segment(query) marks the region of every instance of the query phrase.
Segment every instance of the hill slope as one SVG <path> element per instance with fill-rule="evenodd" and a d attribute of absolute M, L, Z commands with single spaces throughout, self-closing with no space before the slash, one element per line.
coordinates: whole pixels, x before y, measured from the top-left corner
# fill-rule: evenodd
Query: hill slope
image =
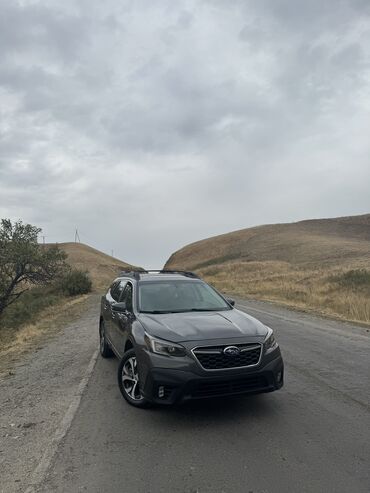
<path fill-rule="evenodd" d="M 199 241 L 189 245 L 174 253 L 166 263 L 166 267 L 199 268 L 213 264 L 217 264 L 233 260 L 256 261 L 285 261 L 293 264 L 306 265 L 329 265 L 335 264 L 339 261 L 347 263 L 356 260 L 366 263 L 370 262 L 370 214 L 365 215 L 330 219 L 310 220 L 287 224 L 268 225 L 245 229 Z"/>
<path fill-rule="evenodd" d="M 188 245 L 171 255 L 165 266 L 167 268 L 190 269 L 198 272 L 223 291 L 256 298 L 272 300 L 303 308 L 309 308 L 353 320 L 370 321 L 370 272 L 368 277 L 360 269 L 370 271 L 370 213 L 366 215 L 303 221 L 297 223 L 268 225 L 245 229 L 207 239 Z"/>
<path fill-rule="evenodd" d="M 88 271 L 93 282 L 95 288 L 107 287 L 111 280 L 122 270 L 136 267 L 115 258 L 91 247 L 81 243 L 59 243 L 58 246 L 68 254 L 67 262 L 73 267 Z"/>
<path fill-rule="evenodd" d="M 75 318 L 82 312 L 86 303 L 86 295 L 70 298 L 59 291 L 57 287 L 52 286 L 33 287 L 26 292 L 14 303 L 8 307 L 0 321 L 0 350 L 11 348 L 18 350 L 44 333 L 49 333 L 55 327 Z M 58 246 L 68 254 L 67 261 L 71 267 L 88 271 L 93 284 L 93 290 L 98 293 L 106 289 L 113 279 L 122 270 L 135 267 L 129 264 L 108 255 L 87 245 L 79 243 L 59 243 Z"/>

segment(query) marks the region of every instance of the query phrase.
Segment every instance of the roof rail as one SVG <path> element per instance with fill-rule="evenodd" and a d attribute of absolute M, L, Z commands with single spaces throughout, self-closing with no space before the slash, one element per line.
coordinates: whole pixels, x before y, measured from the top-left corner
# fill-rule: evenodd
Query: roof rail
<path fill-rule="evenodd" d="M 120 272 L 120 276 L 129 277 L 131 277 L 137 280 L 140 280 L 140 274 L 148 274 L 152 273 L 163 274 L 179 274 L 191 278 L 199 279 L 198 275 L 194 273 L 189 271 L 175 270 L 147 270 L 141 269 L 143 270 L 125 270 Z"/>
<path fill-rule="evenodd" d="M 118 277 L 131 277 L 137 280 L 141 279 L 140 278 L 140 272 L 142 273 L 146 271 L 140 270 L 124 270 L 120 272 Z"/>
<path fill-rule="evenodd" d="M 158 271 L 160 274 L 179 274 L 183 275 L 187 277 L 199 279 L 199 276 L 193 272 L 189 271 L 179 270 L 169 270 L 166 269 Z M 151 272 L 150 270 L 149 272 Z"/>

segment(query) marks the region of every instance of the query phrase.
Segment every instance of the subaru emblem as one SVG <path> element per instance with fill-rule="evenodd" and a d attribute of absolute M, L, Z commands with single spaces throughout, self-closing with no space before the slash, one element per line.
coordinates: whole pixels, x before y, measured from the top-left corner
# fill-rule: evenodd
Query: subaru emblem
<path fill-rule="evenodd" d="M 232 356 L 237 356 L 240 354 L 240 350 L 238 347 L 234 346 L 229 346 L 225 348 L 224 347 L 223 353 L 227 356 L 234 357 Z"/>

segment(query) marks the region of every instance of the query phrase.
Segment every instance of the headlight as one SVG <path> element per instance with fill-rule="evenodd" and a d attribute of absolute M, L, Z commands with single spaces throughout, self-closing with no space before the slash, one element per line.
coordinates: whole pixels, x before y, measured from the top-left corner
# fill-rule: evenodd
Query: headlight
<path fill-rule="evenodd" d="M 275 339 L 274 334 L 272 329 L 268 327 L 268 334 L 267 334 L 264 342 L 265 352 L 270 352 L 278 347 L 278 344 Z"/>
<path fill-rule="evenodd" d="M 185 356 L 186 352 L 185 348 L 183 346 L 173 343 L 158 339 L 152 337 L 145 333 L 145 340 L 148 347 L 152 352 L 163 355 L 170 356 Z"/>

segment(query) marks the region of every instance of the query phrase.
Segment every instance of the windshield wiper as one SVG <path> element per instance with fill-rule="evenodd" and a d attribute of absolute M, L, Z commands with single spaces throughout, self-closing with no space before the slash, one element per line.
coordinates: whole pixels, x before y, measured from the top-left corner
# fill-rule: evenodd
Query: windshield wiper
<path fill-rule="evenodd" d="M 188 311 L 202 312 L 209 311 L 219 311 L 224 309 L 222 308 L 212 308 L 214 309 L 210 308 L 192 308 Z"/>
<path fill-rule="evenodd" d="M 228 308 L 211 309 L 213 308 L 187 308 L 189 309 L 177 310 L 158 310 L 146 311 L 142 311 L 139 313 L 152 314 L 160 314 L 177 313 L 198 312 L 219 311 L 220 311 L 224 310 Z"/>
<path fill-rule="evenodd" d="M 140 313 L 151 314 L 160 314 L 173 313 L 172 311 L 158 310 L 154 310 L 150 311 L 140 311 Z"/>
<path fill-rule="evenodd" d="M 195 312 L 202 312 L 213 311 L 217 311 L 224 310 L 224 308 L 189 308 L 184 310 L 178 311 L 175 313 Z"/>

